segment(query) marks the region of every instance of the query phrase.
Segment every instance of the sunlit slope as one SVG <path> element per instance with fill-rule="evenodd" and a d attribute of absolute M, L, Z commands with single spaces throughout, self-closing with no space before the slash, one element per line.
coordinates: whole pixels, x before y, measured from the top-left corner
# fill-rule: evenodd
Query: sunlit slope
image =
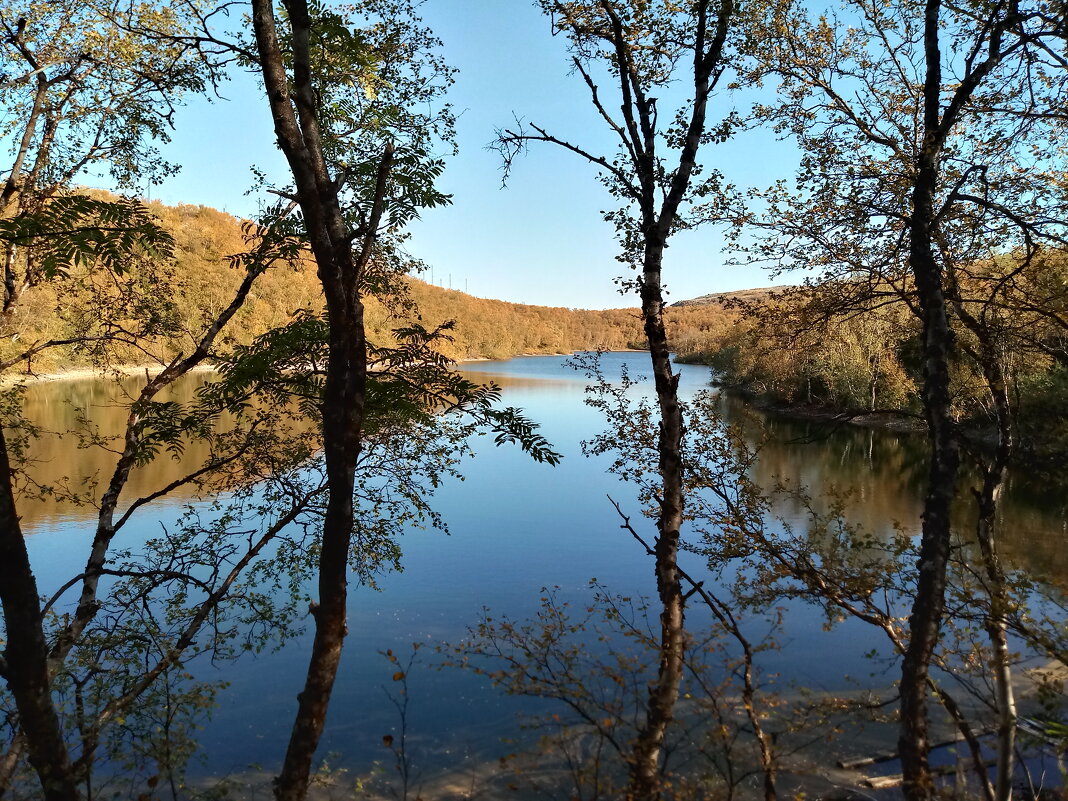
<path fill-rule="evenodd" d="M 156 358 L 167 359 L 192 347 L 192 335 L 227 305 L 244 272 L 232 257 L 250 249 L 241 220 L 210 207 L 182 204 L 174 207 L 152 202 L 151 207 L 176 240 L 176 258 L 173 266 L 141 272 L 133 268 L 127 277 L 133 302 L 90 271 L 29 289 L 10 322 L 19 335 L 0 344 L 0 359 L 22 351 L 27 342 L 70 339 L 86 328 L 86 318 L 111 313 L 129 330 L 137 329 L 136 315 L 144 312 L 144 299 L 169 300 L 156 321 L 157 333 L 137 346 L 111 345 L 104 351 L 92 344 L 67 346 L 44 351 L 28 365 L 33 371 L 50 372 L 104 363 L 145 364 Z M 570 353 L 577 350 L 642 348 L 644 339 L 636 309 L 586 310 L 531 305 L 479 298 L 409 278 L 406 285 L 409 302 L 367 300 L 368 333 L 376 343 L 389 343 L 393 330 L 414 321 L 428 327 L 455 320 L 451 341 L 442 346 L 448 356 L 458 359 L 503 358 L 520 354 Z M 263 274 L 224 335 L 227 343 L 247 343 L 270 328 L 284 324 L 298 309 L 322 307 L 320 286 L 311 263 L 297 266 L 279 265 Z M 674 306 L 668 311 L 674 346 L 683 351 L 693 350 L 728 323 L 731 314 L 718 304 Z"/>

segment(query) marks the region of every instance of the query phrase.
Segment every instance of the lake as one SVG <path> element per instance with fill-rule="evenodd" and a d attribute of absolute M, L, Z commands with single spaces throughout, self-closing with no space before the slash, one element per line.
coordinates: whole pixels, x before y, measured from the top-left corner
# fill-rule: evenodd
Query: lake
<path fill-rule="evenodd" d="M 381 737 L 397 729 L 398 714 L 386 694 L 394 668 L 379 652 L 392 648 L 404 658 L 414 642 L 425 643 L 420 664 L 410 673 L 409 746 L 422 775 L 486 763 L 516 747 L 500 740 L 519 735 L 515 713 L 550 710 L 535 700 L 506 698 L 469 672 L 436 669 L 435 643 L 460 640 L 486 608 L 520 619 L 535 613 L 543 587 L 556 587 L 559 598 L 586 601 L 591 577 L 615 593 L 651 596 L 655 591 L 651 562 L 638 544 L 620 528 L 609 494 L 641 523 L 631 488 L 605 473 L 605 461 L 582 457 L 579 443 L 600 431 L 600 415 L 584 405 L 586 378 L 567 366 L 565 357 L 543 356 L 462 365 L 468 377 L 499 383 L 507 405 L 522 407 L 565 458 L 558 467 L 536 464 L 514 447 L 495 447 L 489 437 L 475 442 L 477 457 L 462 465 L 466 481 L 450 481 L 440 488 L 433 505 L 446 520 L 452 535 L 414 529 L 404 537 L 404 571 L 382 576 L 379 589 L 354 588 L 350 595 L 349 635 L 321 752 L 342 755 L 331 763 L 363 773 L 376 761 L 389 761 Z M 807 484 L 816 493 L 831 484 L 852 491 L 848 515 L 874 532 L 889 532 L 895 521 L 911 532 L 917 529 L 925 472 L 923 439 L 914 435 L 851 428 L 828 431 L 827 426 L 776 419 L 765 421 L 771 437 L 756 468 L 756 479 L 768 485 L 780 476 Z M 243 659 L 218 671 L 207 665 L 196 668 L 200 676 L 223 678 L 231 683 L 201 739 L 205 761 L 193 771 L 216 775 L 244 774 L 254 764 L 270 771 L 281 759 L 306 664 L 305 640 L 296 640 L 282 650 Z M 816 690 L 835 691 L 855 686 L 846 675 L 883 687 L 895 677 L 863 654 L 885 650 L 882 634 L 852 622 L 824 632 L 822 616 L 802 605 L 792 605 L 780 649 L 760 655 L 762 668 L 785 685 L 796 683 Z M 1068 511 L 1063 493 L 1048 493 L 1014 473 L 1008 483 L 1002 507 L 1005 552 L 1012 563 L 1055 581 L 1068 574 L 1068 549 L 1064 549 Z M 40 503 L 21 507 L 42 594 L 78 570 L 89 534 L 82 512 L 72 504 Z M 117 429 L 125 415 L 113 404 L 114 390 L 99 381 L 66 381 L 30 387 L 27 414 L 50 431 L 85 425 L 80 410 L 105 432 Z M 41 469 L 62 474 L 73 463 L 106 471 L 106 455 L 48 439 L 34 452 Z M 648 356 L 642 353 L 608 353 L 601 362 L 606 377 L 617 376 L 625 364 L 633 376 L 648 376 Z M 147 536 L 176 514 L 184 499 L 177 498 L 145 515 L 127 537 Z M 680 391 L 685 397 L 709 387 L 709 369 L 680 364 Z M 130 490 L 140 492 L 166 482 L 177 466 L 166 460 L 137 476 Z M 735 400 L 722 399 L 726 416 L 755 430 L 756 417 Z M 787 519 L 802 520 L 801 510 L 782 505 L 776 511 Z"/>

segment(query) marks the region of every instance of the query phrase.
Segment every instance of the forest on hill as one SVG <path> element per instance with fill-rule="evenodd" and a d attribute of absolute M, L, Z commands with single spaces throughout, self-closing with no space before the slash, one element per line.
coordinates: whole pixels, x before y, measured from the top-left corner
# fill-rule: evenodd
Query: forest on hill
<path fill-rule="evenodd" d="M 893 286 L 860 287 L 848 281 L 708 296 L 689 302 L 717 307 L 734 324 L 708 329 L 679 350 L 679 360 L 713 366 L 719 383 L 757 396 L 763 403 L 787 409 L 819 410 L 843 419 L 867 419 L 865 412 L 918 420 L 923 411 L 919 389 L 923 382 L 922 325 Z M 1007 364 L 1006 389 L 1014 399 L 1019 447 L 1028 459 L 1040 458 L 1050 466 L 1060 466 L 1068 449 L 1068 431 L 1062 422 L 1068 418 L 1068 329 L 1068 259 L 1058 250 L 1032 258 L 1020 268 L 992 259 L 962 269 L 960 296 L 955 302 L 966 317 L 983 320 L 992 340 L 989 344 Z M 997 418 L 981 359 L 955 359 L 949 378 L 953 413 L 961 428 L 977 438 L 991 440 Z M 975 331 L 966 328 L 958 333 L 958 348 L 974 354 L 983 346 Z"/>
<path fill-rule="evenodd" d="M 98 366 L 138 366 L 167 360 L 191 345 L 190 334 L 225 307 L 244 276 L 232 257 L 248 250 L 248 224 L 215 209 L 194 205 L 167 206 L 155 201 L 146 207 L 174 241 L 174 261 L 164 266 L 146 264 L 143 272 L 133 269 L 117 280 L 128 284 L 127 293 L 139 282 L 158 304 L 159 332 L 128 344 L 113 342 L 105 351 L 91 342 L 73 341 L 97 320 L 108 297 L 92 269 L 72 269 L 63 283 L 42 283 L 12 310 L 12 324 L 21 332 L 18 340 L 4 339 L 0 345 L 0 361 L 25 351 L 24 343 L 71 340 L 71 344 L 44 349 L 18 365 L 29 372 L 48 373 Z M 394 331 L 416 320 L 431 328 L 453 321 L 448 340 L 439 342 L 439 351 L 453 360 L 496 359 L 526 354 L 572 353 L 576 351 L 642 349 L 645 345 L 637 308 L 597 311 L 528 305 L 481 298 L 428 284 L 416 277 L 397 281 L 391 292 L 368 298 L 366 320 L 369 338 L 380 347 L 396 345 Z M 324 302 L 312 260 L 298 259 L 285 269 L 267 272 L 257 283 L 225 332 L 225 340 L 246 346 L 265 333 L 287 323 L 299 309 L 321 310 Z M 673 307 L 666 313 L 673 347 L 685 353 L 717 331 L 730 315 L 716 305 Z M 96 192 L 89 196 L 115 201 L 116 197 Z"/>
<path fill-rule="evenodd" d="M 552 150 L 574 166 L 548 180 L 554 205 L 588 182 L 633 309 L 586 311 L 478 299 L 420 282 L 408 251 L 412 222 L 454 202 L 442 179 L 464 136 L 451 51 L 421 17 L 442 7 L 436 0 L 138 0 L 0 0 L 0 135 L 9 158 L 0 172 L 0 796 L 15 801 L 203 799 L 422 798 L 408 728 L 411 673 L 453 595 L 469 593 L 460 642 L 438 643 L 435 668 L 463 672 L 456 685 L 435 684 L 439 703 L 498 693 L 536 703 L 534 742 L 482 760 L 479 778 L 497 781 L 488 795 L 655 801 L 870 797 L 869 790 L 897 787 L 905 800 L 1039 801 L 1060 795 L 1068 733 L 1068 580 L 1036 561 L 1063 550 L 1066 510 L 1034 470 L 1012 476 L 1015 461 L 1062 438 L 1068 345 L 1068 21 L 1063 2 L 1004 0 L 739 4 L 733 0 L 535 0 L 540 36 L 504 0 L 463 4 L 462 29 L 494 63 L 511 112 L 483 130 L 507 183 L 520 159 Z M 257 217 L 243 222 L 202 206 L 145 203 L 143 188 L 177 173 L 162 153 L 188 101 L 210 116 L 230 79 L 254 80 L 264 126 L 200 124 L 214 141 L 277 147 L 275 167 L 253 170 Z M 864 435 L 808 466 L 811 450 L 764 458 L 775 427 L 729 417 L 705 370 L 681 371 L 674 356 L 713 363 L 723 379 L 785 401 L 880 412 L 919 424 L 924 435 L 907 444 Z M 686 242 L 728 251 L 724 263 L 804 276 L 800 287 L 669 307 Z M 577 376 L 481 383 L 456 360 L 608 348 L 641 348 L 641 376 L 627 355 L 579 354 Z M 227 691 L 245 691 L 247 713 L 227 739 L 249 748 L 255 774 L 193 776 L 205 723 Z M 383 588 L 417 552 L 440 583 L 416 588 L 429 614 L 401 653 L 363 635 L 395 634 L 407 600 Z M 870 725 L 880 741 L 871 775 L 835 772 L 830 741 Z M 577 95 L 552 91 L 538 61 L 498 47 L 513 32 L 550 43 Z M 1052 546 L 1031 548 L 1026 511 L 1005 501 L 1014 477 L 1054 515 Z M 96 367 L 105 378 L 34 402 L 27 372 Z M 479 535 L 464 540 L 410 536 L 450 526 L 442 491 L 462 485 L 470 458 L 483 469 L 475 494 L 454 496 L 449 513 Z M 809 676 L 784 652 L 782 682 L 768 662 L 793 633 L 833 677 Z M 556 590 L 540 573 L 532 590 L 516 579 L 535 556 L 583 575 Z M 394 724 L 336 700 L 354 682 L 381 696 Z M 355 781 L 328 751 L 370 738 L 375 750 Z M 840 488 L 850 471 L 899 484 L 912 500 Z M 523 406 L 539 404 L 575 442 L 567 456 Z M 837 648 L 863 649 L 867 684 L 844 675 Z M 378 651 L 389 672 L 377 688 L 352 662 Z M 567 253 L 546 287 L 566 290 L 584 258 Z M 617 588 L 602 578 L 627 559 L 642 579 Z M 454 768 L 468 752 L 448 730 L 439 747 Z M 231 688 L 256 654 L 261 682 Z M 766 164 L 769 142 L 785 143 L 789 164 Z M 580 515 L 595 486 L 607 496 L 596 516 Z M 440 797 L 471 797 L 474 785 L 453 783 Z M 358 617 L 375 586 L 381 615 Z M 78 191 L 93 176 L 118 193 Z M 468 708 L 452 707 L 446 726 L 462 724 Z"/>

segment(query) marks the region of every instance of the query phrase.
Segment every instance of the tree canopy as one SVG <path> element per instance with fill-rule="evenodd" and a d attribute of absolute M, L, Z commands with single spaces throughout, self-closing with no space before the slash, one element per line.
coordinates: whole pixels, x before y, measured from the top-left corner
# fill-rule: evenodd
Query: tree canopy
<path fill-rule="evenodd" d="M 222 688 L 185 670 L 196 657 L 224 662 L 292 638 L 305 616 L 312 631 L 286 751 L 272 765 L 276 799 L 307 797 L 346 638 L 350 583 L 402 565 L 399 538 L 410 524 L 447 528 L 430 497 L 470 453 L 477 432 L 553 466 L 561 455 L 497 386 L 477 384 L 454 370 L 455 359 L 629 348 L 647 356 L 654 387 L 642 400 L 630 375 L 605 376 L 594 354 L 576 358 L 606 429 L 583 446 L 633 489 L 642 520 L 613 497 L 606 514 L 650 561 L 656 601 L 634 603 L 597 583 L 584 618 L 547 590 L 534 621 L 484 620 L 452 654 L 512 692 L 562 702 L 583 727 L 557 727 L 551 742 L 567 756 L 576 791 L 646 801 L 736 792 L 754 775 L 766 801 L 777 799 L 786 747 L 776 737 L 805 731 L 762 693 L 750 612 L 778 631 L 776 603 L 801 600 L 821 608 L 829 626 L 851 616 L 884 635 L 899 669 L 898 751 L 909 801 L 927 801 L 938 793 L 929 726 L 931 698 L 946 712 L 971 754 L 975 786 L 986 801 L 1010 801 L 1017 758 L 1016 642 L 1063 662 L 1063 616 L 1030 613 L 1033 586 L 1004 563 L 1000 498 L 1012 460 L 1063 444 L 1068 333 L 1065 10 L 1045 2 L 846 2 L 819 12 L 789 0 L 750 7 L 723 0 L 536 0 L 606 138 L 542 126 L 534 109 L 494 134 L 507 178 L 521 155 L 547 144 L 577 159 L 603 187 L 633 308 L 597 312 L 507 304 L 427 285 L 406 246 L 410 223 L 453 200 L 440 186 L 459 120 L 446 95 L 455 78 L 446 47 L 420 18 L 417 0 L 132 3 L 62 2 L 0 2 L 0 138 L 11 146 L 0 195 L 0 250 L 4 259 L 0 378 L 87 365 L 114 378 L 124 421 L 107 433 L 80 419 L 65 433 L 104 465 L 84 487 L 75 470 L 54 481 L 35 471 L 34 442 L 43 432 L 25 416 L 21 382 L 0 389 L 0 599 L 3 605 L 0 794 L 25 782 L 50 801 L 100 795 L 99 779 L 130 795 L 166 779 L 177 797 L 198 722 Z M 715 394 L 683 398 L 673 356 L 712 363 L 721 379 L 785 403 L 827 406 L 844 418 L 876 413 L 919 421 L 927 433 L 923 512 L 880 538 L 848 519 L 835 492 L 820 500 L 784 479 L 760 486 L 760 448 L 723 421 Z M 137 195 L 178 168 L 159 157 L 183 98 L 216 90 L 234 68 L 257 75 L 287 170 L 257 176 L 263 214 L 244 222 L 200 206 L 165 207 Z M 801 285 L 754 297 L 668 307 L 674 236 L 725 225 L 737 264 L 808 275 Z M 59 499 L 84 510 L 84 562 L 53 586 L 40 584 L 20 511 Z M 744 193 L 713 146 L 761 131 L 794 141 L 801 158 L 794 179 Z M 181 489 L 195 502 L 157 537 L 129 542 L 130 524 Z M 171 458 L 181 466 L 145 489 L 130 477 Z M 979 722 L 993 730 L 997 767 L 989 778 Z M 120 195 L 82 189 L 79 182 L 103 173 Z M 406 744 L 388 738 L 408 793 Z M 951 673 L 981 710 L 961 705 Z M 784 497 L 805 522 L 776 511 Z"/>

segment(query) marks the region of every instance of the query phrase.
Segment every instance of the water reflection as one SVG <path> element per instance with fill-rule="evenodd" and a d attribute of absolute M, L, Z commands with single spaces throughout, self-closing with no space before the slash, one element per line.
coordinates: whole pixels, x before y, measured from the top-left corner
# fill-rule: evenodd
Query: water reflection
<path fill-rule="evenodd" d="M 144 377 L 128 376 L 117 381 L 103 378 L 83 378 L 35 383 L 25 389 L 25 418 L 41 429 L 41 435 L 32 440 L 27 452 L 30 462 L 27 469 L 35 485 L 67 488 L 78 494 L 87 494 L 95 502 L 112 476 L 129 414 L 129 405 L 136 393 L 145 383 Z M 180 459 L 162 455 L 150 464 L 133 470 L 123 497 L 133 498 L 157 491 L 188 472 L 191 466 L 202 464 L 209 456 L 208 444 L 198 441 L 188 442 Z M 93 510 L 62 494 L 41 497 L 30 488 L 23 488 L 17 500 L 24 527 L 30 534 L 58 524 L 72 522 L 93 517 Z M 198 388 L 210 379 L 210 372 L 193 373 L 174 384 L 157 400 L 184 403 L 192 401 Z M 172 499 L 189 499 L 188 490 L 180 491 Z"/>
<path fill-rule="evenodd" d="M 498 448 L 488 436 L 476 441 L 477 458 L 463 467 L 468 480 L 445 483 L 432 503 L 450 526 L 452 537 L 414 529 L 403 538 L 405 572 L 382 577 L 380 592 L 354 587 L 349 616 L 350 631 L 323 749 L 340 752 L 358 770 L 383 757 L 380 737 L 395 723 L 395 711 L 381 692 L 391 669 L 376 652 L 389 648 L 406 653 L 411 643 L 460 638 L 486 606 L 518 618 L 533 614 L 542 587 L 559 585 L 564 596 L 580 597 L 593 575 L 617 593 L 652 595 L 656 586 L 645 554 L 620 528 L 606 495 L 615 497 L 639 520 L 631 490 L 604 473 L 605 460 L 584 460 L 578 444 L 603 428 L 598 414 L 584 405 L 586 378 L 565 366 L 565 357 L 530 357 L 462 365 L 467 377 L 497 382 L 507 404 L 522 407 L 566 458 L 558 468 L 538 465 L 514 448 Z M 926 467 L 923 437 L 857 428 L 830 429 L 811 423 L 760 417 L 734 399 L 722 399 L 725 417 L 746 427 L 752 440 L 767 436 L 754 476 L 765 487 L 781 479 L 809 486 L 816 499 L 832 486 L 848 492 L 847 513 L 851 521 L 884 538 L 893 533 L 895 520 L 911 533 L 918 529 Z M 307 654 L 299 641 L 284 650 L 228 666 L 223 677 L 233 683 L 202 740 L 210 772 L 242 771 L 250 762 L 274 764 L 284 743 Z M 527 702 L 502 697 L 469 674 L 424 669 L 412 677 L 413 721 L 420 746 L 447 765 L 465 751 L 492 757 L 499 738 L 514 733 L 513 713 Z M 1041 576 L 1068 576 L 1065 495 L 1034 484 L 1024 471 L 1009 477 L 1002 506 L 1003 550 L 1013 564 Z M 840 688 L 844 672 L 862 675 L 872 669 L 863 652 L 882 645 L 881 634 L 859 624 L 824 633 L 820 614 L 793 609 L 783 651 L 764 655 L 767 667 L 813 688 Z M 92 380 L 38 384 L 27 390 L 27 416 L 50 432 L 98 430 L 103 437 L 115 437 L 125 426 L 124 398 L 140 383 L 133 379 L 121 384 Z M 62 545 L 78 542 L 77 524 L 88 511 L 65 502 L 24 500 L 19 509 L 28 528 L 39 534 L 30 541 L 35 563 L 64 580 L 85 560 L 83 550 Z M 115 456 L 100 448 L 78 448 L 75 440 L 50 433 L 31 452 L 43 483 L 68 477 L 78 486 L 109 479 Z M 208 454 L 193 443 L 179 462 L 165 457 L 133 475 L 128 493 L 143 494 L 166 484 Z M 647 354 L 605 354 L 604 375 L 617 377 L 623 364 L 636 376 L 648 373 Z M 683 365 L 680 387 L 686 395 L 708 386 L 710 371 Z M 206 374 L 176 385 L 171 400 L 190 400 Z M 775 511 L 799 523 L 806 510 L 784 499 Z M 145 531 L 160 521 L 146 518 Z"/>
<path fill-rule="evenodd" d="M 841 492 L 850 521 L 885 540 L 899 527 L 912 534 L 918 530 L 927 470 L 926 444 L 923 435 L 801 421 L 756 413 L 737 398 L 722 396 L 719 403 L 726 419 L 745 430 L 751 443 L 763 442 L 753 477 L 767 489 L 782 481 L 808 487 L 818 509 L 827 507 L 822 499 L 831 492 Z M 29 471 L 36 485 L 63 487 L 97 496 L 113 472 L 116 456 L 112 451 L 125 428 L 130 398 L 143 384 L 144 378 L 128 377 L 121 380 L 85 379 L 36 383 L 25 389 L 25 414 L 43 433 L 31 442 Z M 601 421 L 583 405 L 587 380 L 569 366 L 567 356 L 465 363 L 461 370 L 472 380 L 495 383 L 503 390 L 505 403 L 523 406 L 578 459 L 577 444 L 597 431 Z M 1010 564 L 1053 581 L 1068 576 L 1068 493 L 1034 479 L 1021 469 L 1009 473 L 999 511 L 1002 549 Z M 134 469 L 124 497 L 130 498 L 156 491 L 208 457 L 208 445 L 191 441 L 179 460 L 163 455 L 148 466 Z M 45 498 L 25 492 L 18 502 L 24 526 L 30 533 L 92 517 L 92 510 L 60 494 Z M 524 508 L 523 494 L 532 488 L 524 461 L 491 448 L 486 457 L 508 461 L 509 487 L 497 487 L 494 496 L 512 510 Z M 624 364 L 636 377 L 648 372 L 645 353 L 612 353 L 602 356 L 605 376 L 616 376 Z M 200 372 L 176 383 L 161 400 L 189 402 L 212 374 Z M 707 387 L 710 374 L 706 368 L 684 366 L 680 388 L 685 395 Z M 801 524 L 808 510 L 792 499 L 778 499 L 775 512 L 793 524 Z M 963 539 L 967 539 L 974 513 L 967 492 L 960 492 L 956 518 Z M 966 473 L 961 487 L 969 486 L 974 478 Z M 189 500 L 181 489 L 172 501 Z"/>
<path fill-rule="evenodd" d="M 573 396 L 581 396 L 585 394 L 583 384 L 575 381 L 550 378 L 540 378 L 525 376 L 515 376 L 502 372 L 492 372 L 488 370 L 471 371 L 465 366 L 461 367 L 461 372 L 472 381 L 485 384 L 491 383 L 497 385 L 503 391 L 507 393 L 518 392 L 535 395 L 562 397 Z"/>
<path fill-rule="evenodd" d="M 737 399 L 725 398 L 723 404 L 727 418 L 743 426 L 755 444 L 762 430 L 767 437 L 754 476 L 766 488 L 785 478 L 809 487 L 818 508 L 825 508 L 819 498 L 835 490 L 844 492 L 846 513 L 851 522 L 862 526 L 872 535 L 886 539 L 898 525 L 907 533 L 918 534 L 927 477 L 928 456 L 925 435 L 801 421 L 755 413 Z M 1024 465 L 1009 471 L 998 510 L 999 542 L 1003 556 L 1010 565 L 1045 580 L 1063 581 L 1068 574 L 1068 496 L 1063 487 L 1052 486 L 1030 474 Z M 958 538 L 964 543 L 972 539 L 976 512 L 970 489 L 978 486 L 977 474 L 965 461 L 954 511 Z M 805 515 L 801 507 L 784 500 L 775 511 L 795 523 Z"/>

